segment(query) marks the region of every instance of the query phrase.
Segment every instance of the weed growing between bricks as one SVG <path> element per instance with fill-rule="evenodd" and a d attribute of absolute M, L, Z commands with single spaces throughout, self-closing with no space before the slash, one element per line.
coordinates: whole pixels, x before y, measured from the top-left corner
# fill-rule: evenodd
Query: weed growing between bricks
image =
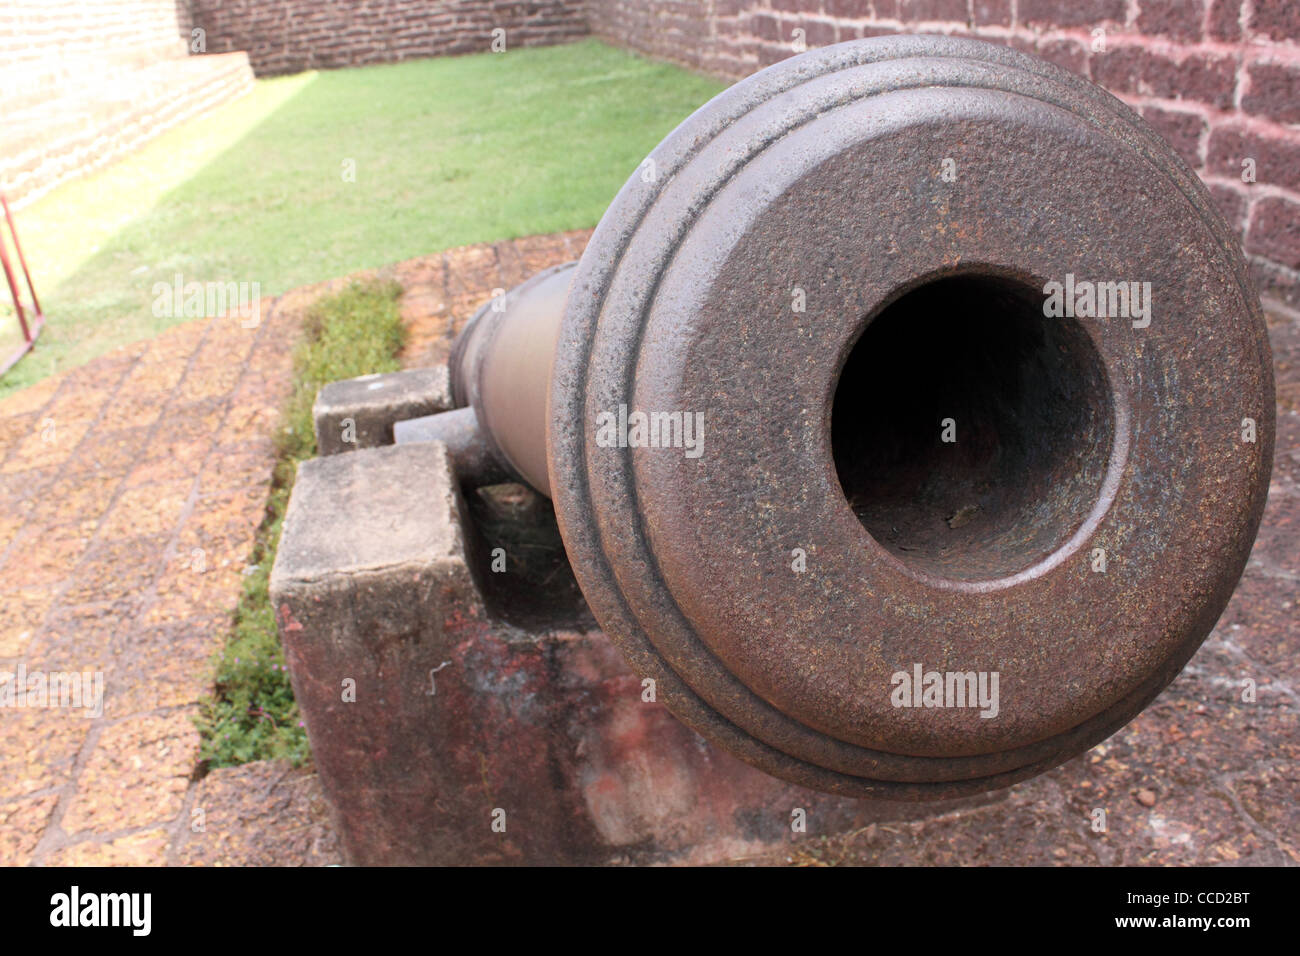
<path fill-rule="evenodd" d="M 298 463 L 316 454 L 311 411 L 317 391 L 324 383 L 363 375 L 397 370 L 405 333 L 396 301 L 402 290 L 397 282 L 371 280 L 352 283 L 340 292 L 317 301 L 307 313 L 302 340 L 294 354 L 294 388 L 285 405 L 276 438 L 276 461 L 265 515 L 257 533 L 241 595 L 226 645 L 215 662 L 215 695 L 204 704 L 196 722 L 201 734 L 201 769 L 234 766 L 262 759 L 283 758 L 298 767 L 309 758 L 310 750 L 294 698 L 268 592 L 269 577 Z"/>

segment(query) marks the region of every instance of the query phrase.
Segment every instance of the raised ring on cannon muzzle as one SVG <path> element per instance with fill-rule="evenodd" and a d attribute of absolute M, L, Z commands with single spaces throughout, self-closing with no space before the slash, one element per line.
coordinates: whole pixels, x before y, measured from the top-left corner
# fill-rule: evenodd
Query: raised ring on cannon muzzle
<path fill-rule="evenodd" d="M 598 621 L 674 714 L 715 742 L 776 776 L 838 793 L 916 799 L 990 790 L 1041 772 L 1103 740 L 1136 715 L 1172 680 L 1213 627 L 1245 565 L 1264 506 L 1272 460 L 1274 392 L 1266 329 L 1237 244 L 1199 179 L 1130 109 L 1087 81 L 1027 55 L 981 42 L 937 37 L 894 37 L 839 44 L 784 61 L 737 84 L 695 113 L 662 143 L 617 195 L 576 268 L 561 267 L 473 321 L 458 344 L 456 365 L 478 455 L 551 495 L 573 570 Z M 671 440 L 639 441 L 625 430 L 633 414 L 658 415 Z"/>

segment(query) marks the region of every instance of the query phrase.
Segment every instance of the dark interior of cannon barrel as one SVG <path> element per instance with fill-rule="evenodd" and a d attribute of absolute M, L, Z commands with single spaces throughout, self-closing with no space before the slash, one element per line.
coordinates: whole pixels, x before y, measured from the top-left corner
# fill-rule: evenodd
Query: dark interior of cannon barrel
<path fill-rule="evenodd" d="M 965 275 L 938 279 L 907 292 L 872 319 L 849 355 L 837 386 L 832 413 L 832 445 L 839 480 L 853 510 L 875 541 L 912 567 L 931 575 L 963 582 L 994 580 L 1028 569 L 1064 545 L 1085 520 L 1099 499 L 1113 439 L 1113 413 L 1104 365 L 1086 332 L 1075 319 L 1044 317 L 1042 286 L 996 276 Z"/>

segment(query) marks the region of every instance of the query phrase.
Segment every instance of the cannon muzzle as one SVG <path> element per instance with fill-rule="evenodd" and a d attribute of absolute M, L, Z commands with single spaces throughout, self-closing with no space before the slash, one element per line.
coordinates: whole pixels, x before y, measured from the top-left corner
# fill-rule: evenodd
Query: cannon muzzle
<path fill-rule="evenodd" d="M 552 497 L 567 553 L 592 611 L 635 670 L 678 717 L 726 749 L 777 776 L 832 792 L 910 799 L 957 795 L 1006 785 L 1048 769 L 1113 734 L 1168 686 L 1216 623 L 1247 561 L 1269 487 L 1275 397 L 1265 324 L 1236 241 L 1197 176 L 1130 109 L 1083 79 L 1012 49 L 945 37 L 898 37 L 839 44 L 787 60 L 738 83 L 691 116 L 656 149 L 617 195 L 579 263 L 546 272 L 481 309 L 457 342 L 452 371 L 460 411 L 398 426 L 397 436 L 447 440 L 465 483 L 520 479 Z"/>

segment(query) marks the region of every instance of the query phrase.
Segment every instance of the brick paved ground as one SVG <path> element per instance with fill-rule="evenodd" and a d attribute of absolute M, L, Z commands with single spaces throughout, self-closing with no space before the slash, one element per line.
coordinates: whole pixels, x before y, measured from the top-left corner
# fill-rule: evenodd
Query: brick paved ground
<path fill-rule="evenodd" d="M 283 296 L 266 309 L 256 331 L 225 318 L 183 325 L 150 342 L 126 348 L 0 401 L 0 669 L 104 671 L 105 713 L 96 719 L 59 709 L 0 709 L 0 865 L 39 863 L 316 864 L 338 861 L 338 850 L 315 776 L 271 761 L 216 771 L 194 782 L 198 743 L 190 718 L 210 686 L 209 660 L 220 645 L 263 506 L 272 462 L 270 430 L 289 384 L 289 361 L 304 306 L 340 280 Z M 1300 317 L 1270 318 L 1279 377 L 1279 448 L 1268 512 L 1248 571 L 1217 631 L 1172 688 L 1126 730 L 1065 767 L 960 811 L 931 805 L 903 808 L 899 821 L 828 842 L 812 831 L 796 862 L 1182 863 L 1300 862 L 1300 639 L 1296 625 L 1300 581 Z M 408 366 L 443 361 L 456 332 L 481 301 L 544 267 L 577 257 L 590 233 L 578 232 L 453 250 L 381 270 L 403 284 Z M 1240 701 L 1241 681 L 1249 676 L 1259 685 L 1256 704 Z M 1105 808 L 1109 832 L 1092 833 L 1090 813 Z"/>
<path fill-rule="evenodd" d="M 290 384 L 291 355 L 303 310 L 318 294 L 343 284 L 340 280 L 287 294 L 264 309 L 260 326 L 249 331 L 233 318 L 193 321 L 0 401 L 0 671 L 104 673 L 104 714 L 92 718 L 68 709 L 0 709 L 0 865 L 86 863 L 333 863 L 339 857 L 314 777 L 274 763 L 219 770 L 195 782 L 198 738 L 191 719 L 211 685 L 210 658 L 220 648 L 265 503 L 273 460 L 271 431 Z M 587 232 L 454 250 L 385 269 L 409 290 L 401 305 L 411 330 L 409 354 L 439 359 L 459 327 L 494 288 L 516 284 L 533 271 L 580 254 Z"/>

